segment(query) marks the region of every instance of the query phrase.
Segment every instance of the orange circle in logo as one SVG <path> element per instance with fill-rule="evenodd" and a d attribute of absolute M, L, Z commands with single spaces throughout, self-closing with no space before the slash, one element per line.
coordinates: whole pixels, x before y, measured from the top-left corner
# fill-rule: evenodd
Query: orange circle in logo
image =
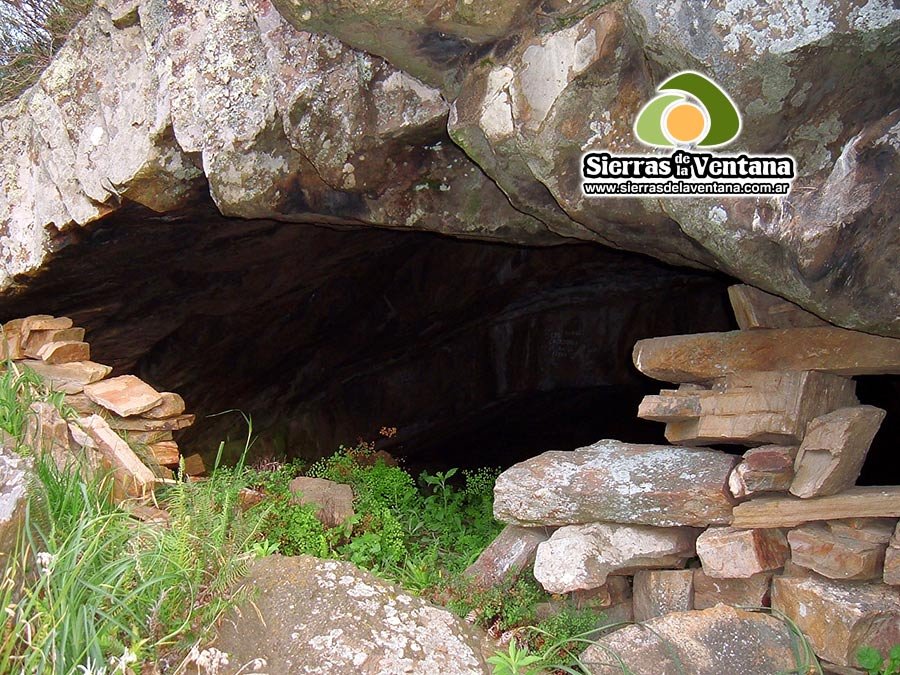
<path fill-rule="evenodd" d="M 666 131 L 676 142 L 689 143 L 698 139 L 704 131 L 705 125 L 705 117 L 699 107 L 690 103 L 680 103 L 670 109 L 665 120 Z"/>

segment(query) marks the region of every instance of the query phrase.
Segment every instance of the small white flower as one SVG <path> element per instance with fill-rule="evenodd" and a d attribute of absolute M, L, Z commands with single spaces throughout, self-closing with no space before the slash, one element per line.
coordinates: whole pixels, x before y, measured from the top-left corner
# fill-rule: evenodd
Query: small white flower
<path fill-rule="evenodd" d="M 188 655 L 188 662 L 193 662 L 206 673 L 209 675 L 217 675 L 222 667 L 229 664 L 228 655 L 224 652 L 212 647 L 200 651 L 195 644 L 190 651 Z"/>
<path fill-rule="evenodd" d="M 37 562 L 40 568 L 42 575 L 48 575 L 52 572 L 52 568 L 55 561 L 55 556 L 47 552 L 39 552 L 36 556 Z"/>
<path fill-rule="evenodd" d="M 129 665 L 136 662 L 137 658 L 136 654 L 129 649 L 127 647 L 120 657 L 110 657 L 109 664 L 113 669 L 112 673 L 125 673 Z"/>

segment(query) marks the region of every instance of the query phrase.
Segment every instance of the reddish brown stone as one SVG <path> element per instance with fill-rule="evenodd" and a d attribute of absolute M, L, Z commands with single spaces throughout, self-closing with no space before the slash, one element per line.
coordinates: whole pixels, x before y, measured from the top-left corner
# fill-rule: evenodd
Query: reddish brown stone
<path fill-rule="evenodd" d="M 670 382 L 701 382 L 713 380 L 731 373 L 761 371 L 818 371 L 848 376 L 875 374 L 900 374 L 900 340 L 832 327 L 766 329 L 673 336 L 640 340 L 634 347 L 633 360 L 638 370 L 655 379 Z"/>
<path fill-rule="evenodd" d="M 782 446 L 768 445 L 749 449 L 729 477 L 729 488 L 734 498 L 744 498 L 762 492 L 786 492 L 790 487 L 794 474 L 794 461 L 798 448 L 794 446 Z"/>
<path fill-rule="evenodd" d="M 776 577 L 773 581 L 772 607 L 790 618 L 810 642 L 817 656 L 839 666 L 856 666 L 856 653 L 861 646 L 870 645 L 886 653 L 896 644 L 900 643 L 900 589 L 880 584 L 865 584 L 833 581 L 817 576 L 804 577 Z"/>
<path fill-rule="evenodd" d="M 132 375 L 124 375 L 85 386 L 84 393 L 89 399 L 122 417 L 137 415 L 157 406 L 163 401 L 160 393 L 138 378 Z"/>
<path fill-rule="evenodd" d="M 885 410 L 871 406 L 863 405 L 842 408 L 816 418 L 809 425 L 795 461 L 795 474 L 790 490 L 792 494 L 804 498 L 836 494 L 854 485 L 862 468 L 867 453 L 885 415 Z"/>
<path fill-rule="evenodd" d="M 784 299 L 748 285 L 738 284 L 729 287 L 728 293 L 737 324 L 743 330 L 763 328 L 791 328 L 829 326 L 827 322 Z"/>
<path fill-rule="evenodd" d="M 67 342 L 71 341 L 80 342 L 84 340 L 85 332 L 83 328 L 74 328 L 47 330 L 30 331 L 27 343 L 23 345 L 24 355 L 31 358 L 41 358 L 40 351 L 47 343 L 63 341 Z"/>
<path fill-rule="evenodd" d="M 900 517 L 900 486 L 868 486 L 851 488 L 837 495 L 805 499 L 789 496 L 764 496 L 736 505 L 733 512 L 733 526 L 743 528 L 761 528 L 792 527 L 811 521 L 871 517 Z"/>
<path fill-rule="evenodd" d="M 185 403 L 183 399 L 179 394 L 171 392 L 161 392 L 160 396 L 162 400 L 160 404 L 142 413 L 142 416 L 149 419 L 166 419 L 178 416 L 185 412 Z"/>
<path fill-rule="evenodd" d="M 749 578 L 759 573 L 778 569 L 783 566 L 788 556 L 788 545 L 784 532 L 779 529 L 760 529 L 750 530 L 727 527 L 714 527 L 706 530 L 697 539 L 697 553 L 701 560 L 704 572 L 709 576 L 717 578 Z"/>
<path fill-rule="evenodd" d="M 477 585 L 484 588 L 500 585 L 517 577 L 521 571 L 533 563 L 537 546 L 548 539 L 552 531 L 550 528 L 526 528 L 512 525 L 508 525 L 481 554 L 476 561 L 465 570 L 464 575 Z"/>
<path fill-rule="evenodd" d="M 90 347 L 87 342 L 65 341 L 56 341 L 45 344 L 38 352 L 39 358 L 46 363 L 53 364 L 69 363 L 83 361 L 88 361 L 90 358 Z"/>
<path fill-rule="evenodd" d="M 799 445 L 811 420 L 823 414 L 845 406 L 856 405 L 855 382 L 845 377 L 817 372 L 755 372 L 751 373 L 734 373 L 716 381 L 700 400 L 700 416 L 667 423 L 665 435 L 669 442 L 690 445 L 698 445 L 714 443 Z"/>
<path fill-rule="evenodd" d="M 155 479 L 154 475 L 140 460 L 124 440 L 116 434 L 100 416 L 94 415 L 79 421 L 79 424 L 94 442 L 104 464 L 111 469 L 116 488 L 115 493 L 118 498 L 129 497 L 143 497 L 153 490 Z"/>
<path fill-rule="evenodd" d="M 112 371 L 111 367 L 90 361 L 68 363 L 62 364 L 48 364 L 38 360 L 23 360 L 21 365 L 32 370 L 44 379 L 50 387 L 57 391 L 61 391 L 67 394 L 76 394 L 82 392 L 86 385 L 97 382 L 105 377 Z"/>
<path fill-rule="evenodd" d="M 804 567 L 832 579 L 861 581 L 878 580 L 882 577 L 886 543 L 874 543 L 835 535 L 824 523 L 810 523 L 797 528 L 787 534 L 791 549 L 791 558 L 794 564 Z"/>

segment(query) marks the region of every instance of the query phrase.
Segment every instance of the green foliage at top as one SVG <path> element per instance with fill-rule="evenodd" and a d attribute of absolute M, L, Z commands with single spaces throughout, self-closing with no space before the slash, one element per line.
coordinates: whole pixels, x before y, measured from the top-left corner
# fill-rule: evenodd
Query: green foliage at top
<path fill-rule="evenodd" d="M 886 660 L 878 650 L 870 646 L 864 646 L 859 649 L 856 656 L 858 665 L 866 671 L 870 675 L 896 675 L 900 674 L 900 644 L 892 646 Z"/>

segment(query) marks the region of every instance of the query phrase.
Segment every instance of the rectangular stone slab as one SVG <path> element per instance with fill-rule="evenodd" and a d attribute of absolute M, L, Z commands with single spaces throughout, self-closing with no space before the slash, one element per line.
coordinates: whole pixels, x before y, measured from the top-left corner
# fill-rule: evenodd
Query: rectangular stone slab
<path fill-rule="evenodd" d="M 38 353 L 39 358 L 46 363 L 53 364 L 59 364 L 90 360 L 90 347 L 87 342 L 71 341 L 55 341 L 48 343 L 41 347 Z"/>
<path fill-rule="evenodd" d="M 178 466 L 180 458 L 180 452 L 177 443 L 173 441 L 158 441 L 147 446 L 148 451 L 158 465 L 169 467 Z"/>
<path fill-rule="evenodd" d="M 848 376 L 872 374 L 900 374 L 900 340 L 832 327 L 767 329 L 673 336 L 640 340 L 636 343 L 633 353 L 634 364 L 641 372 L 655 379 L 670 382 L 704 382 L 742 371 L 818 371 Z"/>
<path fill-rule="evenodd" d="M 761 573 L 745 579 L 724 579 L 714 578 L 706 575 L 702 569 L 694 569 L 694 609 L 704 609 L 712 607 L 718 604 L 741 607 L 753 607 L 768 606 L 770 602 L 770 586 L 772 577 L 772 573 Z"/>
<path fill-rule="evenodd" d="M 76 327 L 65 329 L 32 331 L 29 336 L 28 343 L 23 345 L 25 356 L 32 358 L 40 358 L 39 353 L 42 347 L 51 342 L 68 341 L 80 342 L 84 340 L 85 332 L 84 328 Z"/>
<path fill-rule="evenodd" d="M 110 418 L 109 423 L 113 429 L 131 432 L 155 432 L 174 431 L 186 428 L 193 424 L 196 416 L 192 414 L 183 414 L 175 417 L 157 420 L 138 417 L 127 418 L 117 417 Z"/>
<path fill-rule="evenodd" d="M 39 375 L 55 390 L 71 394 L 81 393 L 85 385 L 96 382 L 104 378 L 112 371 L 111 367 L 91 361 L 77 362 L 61 364 L 48 364 L 38 360 L 25 360 L 20 362 L 22 366 L 28 367 Z"/>
<path fill-rule="evenodd" d="M 705 445 L 721 443 L 744 444 L 774 443 L 779 444 L 799 444 L 810 421 L 814 418 L 837 408 L 856 405 L 855 382 L 851 379 L 836 375 L 809 371 L 767 371 L 761 372 L 732 374 L 714 381 L 711 389 L 698 389 L 670 391 L 659 397 L 646 397 L 639 411 L 639 416 L 668 422 L 665 433 L 666 439 L 676 445 Z M 691 398 L 697 403 L 695 410 L 690 403 Z M 688 403 L 679 408 L 678 402 Z"/>
<path fill-rule="evenodd" d="M 143 497 L 153 490 L 155 478 L 151 470 L 143 464 L 127 443 L 112 430 L 103 418 L 97 415 L 80 419 L 79 424 L 94 442 L 99 453 L 112 472 L 116 487 L 115 493 L 118 498 L 129 497 Z"/>
<path fill-rule="evenodd" d="M 464 576 L 481 588 L 488 588 L 501 585 L 518 577 L 521 571 L 533 563 L 537 546 L 548 539 L 552 532 L 551 528 L 524 528 L 509 524 L 464 572 Z"/>
<path fill-rule="evenodd" d="M 884 410 L 873 406 L 863 405 L 842 408 L 816 418 L 810 422 L 795 461 L 795 473 L 790 492 L 796 496 L 805 498 L 836 494 L 854 485 L 861 471 L 870 446 L 886 414 Z"/>
<path fill-rule="evenodd" d="M 865 487 L 853 487 L 838 495 L 803 499 L 785 496 L 761 497 L 734 506 L 732 526 L 742 528 L 760 528 L 793 527 L 805 522 L 849 518 L 872 517 L 900 517 L 900 486 L 867 486 Z"/>
<path fill-rule="evenodd" d="M 495 485 L 494 516 L 502 522 L 526 526 L 579 524 L 605 522 L 666 526 L 726 524 L 730 521 L 733 500 L 726 488 L 727 477 L 738 458 L 715 450 L 653 445 L 631 444 L 613 440 L 605 440 L 570 452 L 550 451 L 515 465 L 500 475 Z"/>
<path fill-rule="evenodd" d="M 122 417 L 137 415 L 157 406 L 162 402 L 161 394 L 139 378 L 132 375 L 124 375 L 85 386 L 84 393 L 89 399 Z"/>

